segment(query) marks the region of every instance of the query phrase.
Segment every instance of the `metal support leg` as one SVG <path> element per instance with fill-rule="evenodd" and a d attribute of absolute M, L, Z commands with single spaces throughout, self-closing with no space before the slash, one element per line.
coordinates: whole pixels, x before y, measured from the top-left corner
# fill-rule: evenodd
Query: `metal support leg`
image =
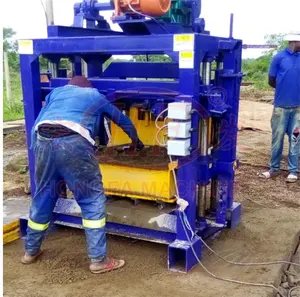
<path fill-rule="evenodd" d="M 168 246 L 168 267 L 172 270 L 187 272 L 193 268 L 198 262 L 194 254 L 194 251 L 199 259 L 201 256 L 201 241 L 195 237 L 190 245 L 187 235 L 191 238 L 191 232 L 183 225 L 178 212 L 177 217 L 177 229 L 176 240 Z M 188 201 L 189 205 L 185 211 L 187 221 L 188 221 L 193 232 L 196 232 L 196 206 L 197 202 L 196 195 L 196 189 L 198 173 L 197 159 L 186 163 L 177 169 L 177 178 L 180 198 Z M 201 54 L 194 52 L 194 69 L 180 69 L 179 78 L 179 86 L 180 92 L 198 100 L 199 96 L 199 81 Z M 191 146 L 198 150 L 198 137 L 197 133 L 191 134 Z M 199 117 L 196 115 L 192 117 L 192 127 L 199 128 Z M 193 109 L 197 106 L 198 102 L 192 102 Z"/>
<path fill-rule="evenodd" d="M 40 78 L 39 61 L 38 56 L 32 55 L 20 55 L 20 63 L 22 83 L 24 110 L 26 121 L 26 131 L 28 151 L 29 167 L 30 174 L 31 192 L 33 193 L 35 192 L 34 173 L 34 158 L 33 151 L 30 149 L 31 145 L 31 132 L 34 125 L 36 119 L 42 107 L 40 88 Z"/>

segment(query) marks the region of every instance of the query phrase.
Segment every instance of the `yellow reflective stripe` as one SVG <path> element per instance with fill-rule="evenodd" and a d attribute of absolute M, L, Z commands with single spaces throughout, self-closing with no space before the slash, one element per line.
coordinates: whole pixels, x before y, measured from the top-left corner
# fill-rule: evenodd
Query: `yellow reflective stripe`
<path fill-rule="evenodd" d="M 104 218 L 103 218 L 99 220 L 92 220 L 82 219 L 83 226 L 87 228 L 92 228 L 92 229 L 96 228 L 100 228 L 104 227 L 106 223 L 106 219 Z"/>
<path fill-rule="evenodd" d="M 45 223 L 47 224 L 42 224 L 34 222 L 30 219 L 28 221 L 28 225 L 31 229 L 39 231 L 43 231 L 47 229 L 49 227 L 49 223 L 51 222 Z"/>

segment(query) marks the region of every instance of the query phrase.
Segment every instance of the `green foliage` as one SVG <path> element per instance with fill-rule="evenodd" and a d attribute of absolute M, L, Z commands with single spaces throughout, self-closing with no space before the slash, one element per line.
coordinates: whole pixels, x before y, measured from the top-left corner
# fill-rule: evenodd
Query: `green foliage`
<path fill-rule="evenodd" d="M 135 55 L 134 57 L 133 55 L 133 60 L 139 62 L 147 62 L 145 61 L 154 62 L 171 62 L 172 60 L 169 56 L 165 55 Z"/>
<path fill-rule="evenodd" d="M 19 69 L 19 56 L 17 52 L 17 41 L 13 40 L 14 37 L 16 33 L 10 28 L 3 28 L 3 51 L 7 53 L 8 58 L 9 68 L 13 70 L 14 71 L 18 71 Z"/>
<path fill-rule="evenodd" d="M 10 106 L 7 100 L 6 95 L 6 91 L 5 86 L 4 84 L 3 97 L 3 119 L 4 121 L 21 119 L 24 118 L 23 106 L 22 99 L 22 90 L 21 86 L 20 73 L 18 72 L 11 72 L 10 78 L 11 80 L 11 91 L 13 102 L 12 106 Z"/>
<path fill-rule="evenodd" d="M 3 50 L 6 51 L 16 51 L 17 49 L 17 43 L 16 41 L 12 39 L 15 35 L 17 33 L 11 28 L 3 28 Z"/>
<path fill-rule="evenodd" d="M 20 119 L 24 117 L 23 110 L 22 97 L 22 93 L 20 77 L 19 66 L 19 56 L 17 52 L 17 42 L 13 39 L 16 33 L 10 28 L 3 28 L 3 50 L 7 53 L 10 72 L 11 90 L 12 103 L 10 105 L 8 101 L 7 102 L 5 84 L 4 77 L 3 80 L 4 89 L 3 92 L 3 121 L 9 120 L 13 120 Z"/>

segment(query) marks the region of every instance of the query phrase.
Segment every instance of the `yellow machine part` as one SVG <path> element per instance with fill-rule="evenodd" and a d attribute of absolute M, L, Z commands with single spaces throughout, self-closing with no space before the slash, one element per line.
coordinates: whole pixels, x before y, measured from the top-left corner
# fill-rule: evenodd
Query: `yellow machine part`
<path fill-rule="evenodd" d="M 103 181 L 105 193 L 108 195 L 114 195 L 128 197 L 135 199 L 141 199 L 167 202 L 171 203 L 175 201 L 176 190 L 170 164 L 168 168 L 164 170 L 139 168 L 138 163 L 136 167 L 123 166 L 112 164 L 100 164 L 100 169 L 103 175 Z M 155 125 L 155 116 L 149 111 L 144 111 L 144 120 L 139 120 L 138 115 L 140 110 L 136 107 L 131 107 L 128 115 L 136 128 L 140 139 L 147 146 L 153 146 L 158 145 L 156 138 L 157 128 Z M 108 146 L 115 146 L 127 144 L 131 142 L 130 138 L 123 132 L 123 130 L 113 123 L 111 123 L 111 138 Z M 159 141 L 163 143 L 164 141 L 166 130 L 162 130 L 158 136 Z M 161 126 L 165 125 L 164 121 L 158 121 L 158 125 Z"/>
<path fill-rule="evenodd" d="M 129 111 L 129 115 L 128 115 L 135 126 L 137 130 L 139 136 L 141 140 L 145 145 L 150 146 L 158 145 L 156 138 L 157 129 L 155 125 L 155 116 L 150 113 L 150 111 L 145 111 L 145 120 L 138 120 L 138 107 L 131 107 Z M 131 142 L 130 138 L 125 134 L 123 130 L 113 123 L 111 125 L 111 140 L 108 146 L 113 146 L 127 144 Z M 163 143 L 164 135 L 167 132 L 164 130 L 159 133 L 158 137 L 160 142 Z M 164 126 L 164 121 L 158 121 L 159 126 Z"/>
<path fill-rule="evenodd" d="M 173 175 L 170 169 L 164 170 L 156 170 L 133 167 L 105 164 L 100 164 L 100 168 L 103 175 L 103 181 L 105 193 L 108 195 L 115 195 L 133 198 L 136 199 L 141 199 L 159 201 L 172 203 L 176 200 L 175 195 L 176 193 Z"/>
<path fill-rule="evenodd" d="M 20 238 L 19 231 L 19 220 L 12 222 L 3 226 L 3 244 L 7 244 L 8 243 L 16 240 Z"/>

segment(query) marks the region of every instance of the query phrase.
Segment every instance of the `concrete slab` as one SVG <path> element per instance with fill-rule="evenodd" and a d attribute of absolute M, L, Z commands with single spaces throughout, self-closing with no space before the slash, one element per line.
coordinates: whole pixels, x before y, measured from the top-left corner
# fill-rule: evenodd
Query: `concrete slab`
<path fill-rule="evenodd" d="M 13 121 L 7 121 L 3 122 L 3 134 L 14 133 L 12 132 L 23 131 L 25 128 L 25 120 L 23 119 L 19 120 Z"/>
<path fill-rule="evenodd" d="M 28 214 L 30 206 L 30 199 L 26 198 L 22 197 L 24 198 L 13 198 L 7 199 L 3 201 L 3 226 L 7 225 L 16 221 L 22 216 L 24 216 Z"/>

